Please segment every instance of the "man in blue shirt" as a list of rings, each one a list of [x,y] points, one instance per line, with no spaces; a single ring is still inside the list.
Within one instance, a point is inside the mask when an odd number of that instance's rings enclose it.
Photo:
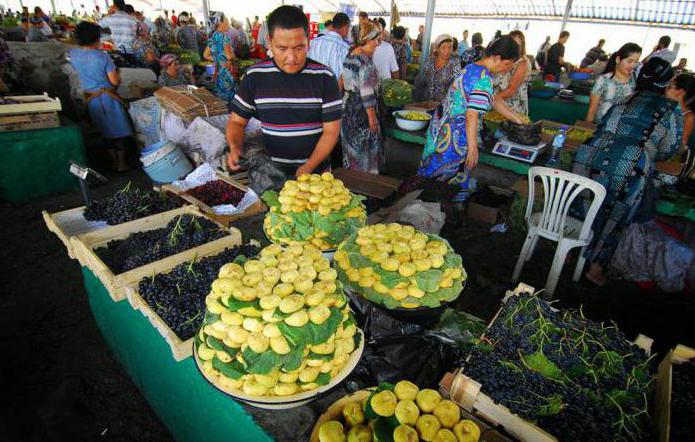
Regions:
[[[349,51],[349,45],[345,40],[348,35],[350,27],[350,21],[347,15],[343,13],[337,13],[332,20],[333,28],[311,41],[308,56],[310,58],[329,67],[338,79],[342,72],[343,63]]]
[[[458,50],[458,54],[460,59],[461,58],[466,50],[468,50],[470,47],[467,40],[468,39],[469,31],[464,29],[463,33],[463,37],[461,41],[459,41]]]

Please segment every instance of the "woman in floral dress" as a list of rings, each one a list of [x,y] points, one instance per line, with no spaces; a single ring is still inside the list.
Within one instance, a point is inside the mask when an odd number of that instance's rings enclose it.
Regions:
[[[214,76],[215,94],[220,98],[230,103],[234,97],[234,93],[236,84],[234,78],[235,69],[233,62],[235,57],[228,32],[230,28],[229,22],[223,13],[218,11],[211,11],[209,21],[209,29],[211,29],[211,35],[208,41],[208,46],[205,51],[204,58],[215,62],[215,72]]]
[[[344,110],[341,125],[341,130],[344,167],[378,174],[380,165],[382,161],[382,137],[379,124],[377,107],[378,74],[372,60],[373,53],[378,45],[379,30],[373,23],[365,23],[360,27],[359,38],[356,46],[345,59],[340,82],[347,97],[344,101]]]
[[[495,110],[507,118],[517,123],[522,123],[522,118],[511,110],[503,101],[498,100],[493,103],[493,74],[508,72],[519,57],[519,47],[511,37],[506,36],[492,42],[487,48],[485,57],[477,62],[467,65],[451,86],[443,103],[438,107],[428,129],[426,141],[418,173],[420,177],[445,181],[460,188],[453,201],[460,203],[466,201],[475,186],[470,174],[478,162],[479,131],[482,123],[482,117],[493,105]]]

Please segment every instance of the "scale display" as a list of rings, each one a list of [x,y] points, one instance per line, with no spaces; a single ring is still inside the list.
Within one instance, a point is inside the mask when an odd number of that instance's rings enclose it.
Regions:
[[[542,142],[536,145],[530,146],[520,144],[512,142],[505,138],[503,138],[497,142],[491,153],[501,156],[528,163],[534,163],[539,155],[545,150],[546,143]]]

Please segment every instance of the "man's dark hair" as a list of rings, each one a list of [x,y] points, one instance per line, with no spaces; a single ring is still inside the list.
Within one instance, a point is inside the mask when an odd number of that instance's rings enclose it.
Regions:
[[[185,11],[184,11],[179,14],[179,18],[184,17],[189,17],[189,13]]]
[[[339,29],[345,26],[350,24],[350,20],[349,17],[344,13],[340,12],[335,14],[332,20],[333,25],[334,29]]]
[[[567,31],[562,31],[559,36],[559,39],[566,38],[564,37],[569,37],[570,33]]]
[[[129,14],[133,14],[135,12],[134,7],[130,4],[126,4],[124,9],[124,13],[125,12]]]
[[[483,41],[483,38],[481,33],[477,32],[472,35],[471,40],[473,46],[477,46],[482,45]]]
[[[101,34],[101,27],[91,22],[83,21],[76,26],[75,31],[75,37],[79,46],[89,46],[94,44],[98,42],[100,38]]]
[[[599,46],[605,44],[605,39],[600,39],[598,42],[598,44]]]
[[[659,42],[658,40],[658,45],[662,47],[663,48],[667,48],[670,46],[671,40],[670,36],[665,35],[665,36],[660,37]]]
[[[380,25],[381,25],[382,29],[386,29],[386,23],[384,18],[380,17],[377,20]]]
[[[329,19],[324,22],[324,26],[327,27],[332,27],[333,25],[333,21]]]
[[[368,18],[368,14],[366,12],[362,11],[363,12],[359,12],[359,18],[363,18],[367,19]]]
[[[397,40],[402,40],[405,36],[405,28],[401,26],[397,26],[395,27],[394,27],[391,33],[392,37]]]
[[[457,52],[458,46],[458,41],[456,37],[452,37],[452,50],[455,54]]]
[[[117,10],[121,11],[125,11],[124,10],[126,6],[125,0],[113,0],[113,4]]]
[[[293,29],[302,28],[308,37],[308,28],[309,24],[306,16],[302,10],[294,6],[285,5],[277,8],[268,16],[268,28],[269,36],[272,38],[275,28],[288,29]]]

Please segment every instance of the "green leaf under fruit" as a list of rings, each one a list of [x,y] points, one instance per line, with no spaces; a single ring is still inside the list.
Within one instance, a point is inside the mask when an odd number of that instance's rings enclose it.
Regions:
[[[281,205],[278,199],[279,195],[277,191],[270,190],[263,193],[262,197],[261,197],[264,202],[270,207],[275,207],[279,208]]]
[[[221,373],[230,378],[236,380],[241,378],[245,373],[246,375],[244,368],[238,360],[233,360],[228,363],[224,363],[215,356],[212,361],[213,368],[217,370]]]
[[[302,346],[294,349],[286,356],[283,364],[282,369],[287,372],[293,371],[298,369],[301,365],[303,357],[304,347]]]
[[[437,290],[441,281],[443,277],[443,271],[435,269],[430,270],[416,273],[414,276],[417,283],[419,289],[428,292],[432,292]]]
[[[321,360],[325,360],[329,361],[334,359],[334,353],[326,354],[319,354],[312,352],[311,351],[307,357],[307,359]]]
[[[309,322],[301,327],[294,327],[284,323],[278,323],[278,327],[283,335],[290,343],[294,347],[308,345],[316,345],[324,343],[335,333],[343,318],[342,312],[337,307],[330,307],[331,314],[328,319],[319,325]]]
[[[524,355],[520,353],[520,357],[522,362],[529,370],[537,372],[547,379],[558,380],[562,380],[564,376],[560,368],[547,358],[541,351],[538,351],[530,355]]]
[[[246,365],[246,371],[253,374],[266,374],[272,371],[273,369],[278,368],[283,364],[284,360],[283,355],[280,355],[271,350],[268,350],[262,353],[257,353],[248,348],[246,348],[242,353],[242,357]]]
[[[330,373],[320,373],[314,382],[319,385],[322,386],[322,385],[326,385],[330,382],[331,378]]]
[[[262,310],[260,304],[258,300],[254,301],[241,301],[234,298],[230,297],[228,301],[228,308],[231,312],[235,312],[243,308],[247,308],[252,307],[258,310]]]

